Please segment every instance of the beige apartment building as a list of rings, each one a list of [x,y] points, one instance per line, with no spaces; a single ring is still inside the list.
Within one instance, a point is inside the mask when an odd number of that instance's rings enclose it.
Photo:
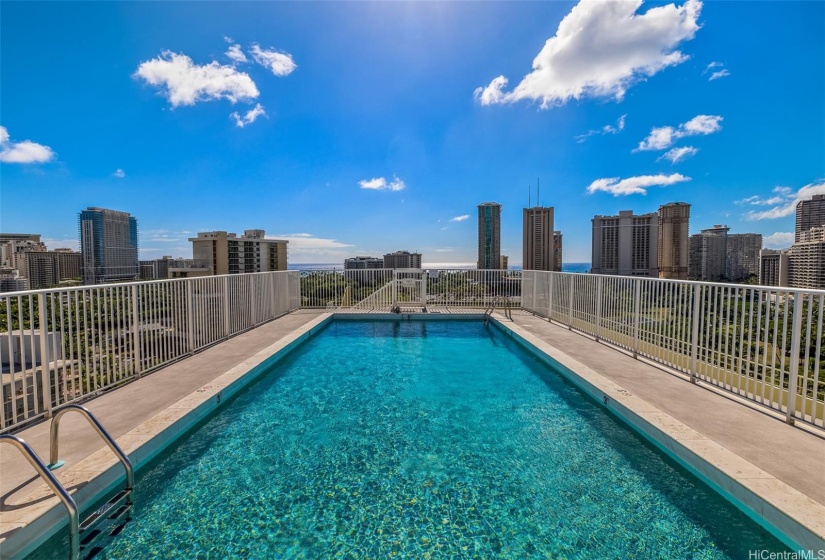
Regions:
[[[681,202],[675,202],[660,206],[658,213],[659,238],[658,243],[658,265],[660,278],[686,280],[688,276],[689,258],[689,230],[690,204]]]
[[[395,251],[397,252],[385,254],[383,257],[383,268],[390,269],[420,269],[422,266],[422,255],[419,253],[411,253],[407,251]]]
[[[726,273],[728,226],[716,225],[690,237],[689,268],[689,279],[714,282],[724,279]]]
[[[813,195],[811,199],[807,200],[803,200],[797,203],[796,215],[795,242],[799,242],[803,233],[820,226],[825,226],[825,194]]]
[[[523,208],[523,258],[522,265],[524,270],[560,271],[561,251],[561,232],[554,231],[554,207],[537,207]]]
[[[592,273],[597,274],[658,277],[659,273],[658,266],[659,219],[656,213],[636,215],[629,209],[614,216],[595,216],[592,220]]]
[[[203,263],[214,275],[235,274],[287,270],[287,240],[266,239],[264,229],[244,230],[243,236],[239,237],[235,234],[224,231],[198,232],[197,237],[188,239],[193,243],[193,260],[198,263]],[[203,275],[200,269],[195,275],[199,276]]]
[[[777,250],[763,249],[760,253],[759,285],[766,286],[787,287],[789,283],[788,275],[789,267],[788,250],[781,251]]]
[[[789,285],[794,288],[825,289],[825,226],[811,228],[806,231],[799,232],[798,240],[788,252],[788,267]]]

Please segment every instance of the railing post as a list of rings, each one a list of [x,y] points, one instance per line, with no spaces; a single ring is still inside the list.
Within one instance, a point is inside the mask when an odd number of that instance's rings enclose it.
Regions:
[[[250,274],[248,278],[249,278],[249,291],[250,297],[249,301],[250,309],[250,315],[249,313],[250,321],[252,326],[257,326],[257,309],[256,278],[255,274]]]
[[[553,280],[555,276],[555,272],[548,272],[548,321],[552,323],[553,301]]]
[[[692,317],[691,353],[690,376],[690,382],[695,384],[698,376],[697,365],[698,357],[699,335],[701,286],[697,283],[694,287]]]
[[[641,287],[642,281],[639,279],[634,279],[635,286],[634,287],[633,323],[633,357],[637,359],[640,343],[640,327]]]
[[[230,334],[230,313],[229,290],[229,283],[228,276],[224,276],[223,281],[223,285],[224,295],[223,299],[224,307],[224,324],[225,338],[228,338]]]
[[[140,322],[139,317],[138,294],[139,287],[136,285],[131,285],[131,292],[132,324],[132,343],[134,359],[134,375],[139,378],[141,374],[142,355],[140,342],[139,327]]]
[[[568,329],[572,331],[573,325],[573,313],[574,293],[573,289],[574,281],[574,274],[569,274],[570,281],[569,284],[569,297],[568,320]]]
[[[537,287],[538,281],[540,277],[538,272],[533,272],[532,301],[532,310],[534,313],[538,313],[537,298]]]
[[[595,319],[595,337],[596,341],[599,341],[601,324],[602,300],[604,277],[600,275],[597,279]]]
[[[41,373],[41,391],[42,409],[45,413],[46,418],[51,417],[52,402],[51,397],[51,382],[49,374],[49,362],[47,338],[48,334],[48,328],[46,318],[46,298],[43,292],[37,294],[39,322],[40,328],[40,351]]]
[[[192,285],[195,280],[189,279],[184,279],[185,284],[187,307],[187,329],[189,348],[189,353],[193,355],[195,350],[194,331],[194,317],[193,302]]]
[[[393,301],[392,302],[392,306],[396,305],[398,301],[398,275],[397,270],[393,269],[392,274],[393,272],[393,282],[392,297]]]
[[[802,323],[802,294],[799,292],[794,292],[794,307],[793,312],[789,369],[788,396],[786,418],[788,424],[793,425],[796,412],[796,404],[798,388],[799,355],[800,351]]]

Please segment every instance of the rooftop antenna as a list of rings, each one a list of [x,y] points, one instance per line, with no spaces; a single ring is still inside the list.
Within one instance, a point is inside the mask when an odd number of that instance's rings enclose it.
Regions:
[[[541,207],[540,206],[540,178],[537,178],[537,206]]]
[[[531,204],[531,187],[528,186],[528,208],[532,207]]]

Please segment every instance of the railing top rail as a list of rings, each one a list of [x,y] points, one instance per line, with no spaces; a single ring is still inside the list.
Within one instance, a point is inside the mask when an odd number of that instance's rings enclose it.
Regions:
[[[286,270],[284,271],[264,271],[251,273],[216,275],[212,275],[189,278],[176,278],[166,279],[144,280],[128,282],[118,282],[73,286],[45,288],[33,290],[24,290],[9,292],[0,292],[0,297],[14,296],[15,297],[33,295],[44,293],[68,292],[101,288],[121,287],[130,286],[139,286],[151,284],[170,283],[176,283],[217,278],[229,278],[245,276],[256,276],[273,274],[278,273],[296,273],[301,271],[293,270]]]
[[[660,282],[691,285],[710,286],[714,286],[734,288],[753,289],[763,291],[767,291],[809,294],[820,295],[825,295],[825,289],[801,288],[758,285],[734,283],[709,282],[705,281],[668,279],[642,276],[614,275],[573,272],[541,271],[535,270],[526,270],[522,272],[535,273],[549,273],[568,276],[579,276],[583,277],[629,279],[638,280],[646,282]]]

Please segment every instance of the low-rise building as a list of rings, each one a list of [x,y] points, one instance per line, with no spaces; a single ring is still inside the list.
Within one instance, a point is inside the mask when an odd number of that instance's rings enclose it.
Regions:
[[[193,259],[199,263],[206,263],[214,275],[249,273],[287,270],[287,247],[288,241],[266,238],[264,229],[244,230],[244,235],[239,238],[236,234],[223,231],[199,232],[196,237],[188,239],[193,243]]]
[[[344,262],[344,270],[380,269],[384,268],[384,258],[379,258],[367,256],[357,256],[355,257],[347,258]]]

